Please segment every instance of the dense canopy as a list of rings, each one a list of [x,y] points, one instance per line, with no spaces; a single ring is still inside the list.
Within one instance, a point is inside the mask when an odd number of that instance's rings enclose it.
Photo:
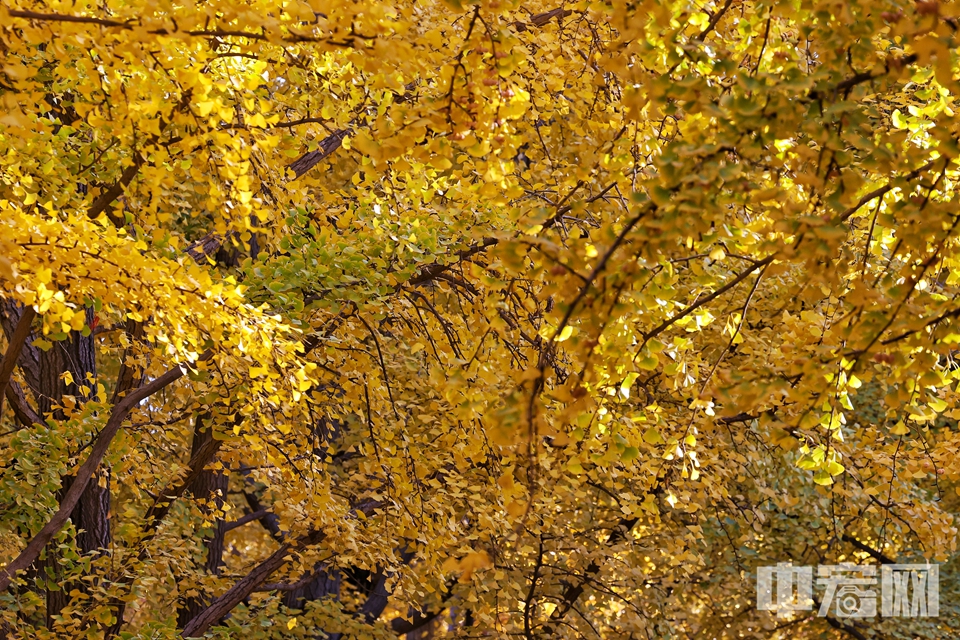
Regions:
[[[13,638],[427,638],[952,638],[960,634],[956,517],[960,511],[960,367],[954,362],[960,337],[960,4],[933,0],[618,0],[565,2],[561,0],[4,0],[0,10],[0,635]],[[940,563],[940,616],[927,618],[851,617],[757,610],[757,568],[787,561],[802,565]]]

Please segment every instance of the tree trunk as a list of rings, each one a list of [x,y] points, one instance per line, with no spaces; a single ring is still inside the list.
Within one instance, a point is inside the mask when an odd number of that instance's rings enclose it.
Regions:
[[[65,395],[73,396],[80,405],[90,398],[95,391],[96,365],[96,344],[92,333],[86,336],[73,331],[66,340],[54,342],[52,347],[44,351],[33,344],[34,333],[24,346],[18,361],[24,378],[36,402],[38,415],[56,420],[65,419],[60,406]],[[71,513],[71,519],[77,531],[76,544],[80,554],[104,553],[111,543],[109,514],[110,504],[109,471],[102,469],[86,487],[77,505]],[[70,601],[69,592],[75,588],[84,593],[90,585],[87,581],[78,581],[47,588],[47,627],[52,627],[52,617],[58,614]],[[49,568],[57,582],[62,582],[62,569],[56,545],[52,544],[47,547],[44,559],[38,561],[35,574],[43,576]],[[11,304],[5,304],[0,315],[4,331],[9,339],[24,310]],[[72,476],[62,478],[61,496],[66,493],[72,482]],[[93,309],[87,308],[85,321],[89,327],[93,325]],[[73,383],[64,384],[63,373],[71,373]],[[83,392],[82,386],[87,387],[87,393]]]
[[[205,501],[205,513],[221,512],[228,489],[228,475],[219,470],[204,469],[189,488],[196,500]],[[216,518],[213,535],[204,539],[207,554],[204,565],[207,571],[214,575],[219,575],[223,562],[224,539],[226,531],[222,518]],[[209,599],[201,595],[184,598],[178,610],[178,627],[183,628],[209,605]],[[201,416],[197,418],[192,445],[191,457],[213,438],[212,431],[209,425],[209,416]]]

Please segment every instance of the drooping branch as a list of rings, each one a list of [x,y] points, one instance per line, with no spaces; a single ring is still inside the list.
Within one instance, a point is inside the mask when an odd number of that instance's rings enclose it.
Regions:
[[[184,374],[184,369],[178,365],[139,389],[132,391],[114,406],[104,427],[95,440],[87,458],[77,471],[72,483],[60,503],[58,510],[16,558],[0,571],[0,592],[5,591],[18,572],[27,569],[39,556],[42,550],[63,526],[78,502],[86,486],[99,467],[113,440],[127,416],[140,402],[180,379]],[[199,360],[205,360],[212,356],[212,352],[208,351],[200,356]]]

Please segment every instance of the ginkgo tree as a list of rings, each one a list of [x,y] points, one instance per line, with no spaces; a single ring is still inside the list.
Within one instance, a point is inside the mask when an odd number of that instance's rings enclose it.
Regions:
[[[949,638],[960,633],[956,559],[960,396],[960,219],[958,203],[960,4],[933,0],[626,2],[211,0],[204,2],[4,0],[0,15],[0,631],[10,638],[383,638],[387,637],[656,638]],[[801,610],[783,617],[755,608],[757,568],[786,561],[802,564],[940,562],[940,615],[926,618],[850,618]]]

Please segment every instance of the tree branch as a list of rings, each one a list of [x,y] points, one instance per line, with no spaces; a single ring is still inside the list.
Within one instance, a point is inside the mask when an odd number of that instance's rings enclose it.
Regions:
[[[224,531],[230,531],[236,528],[238,528],[250,522],[259,520],[267,515],[267,509],[259,509],[261,510],[247,514],[236,520],[224,524]]]
[[[213,602],[202,612],[191,620],[184,628],[181,634],[184,638],[199,637],[220,620],[242,601],[261,586],[272,574],[287,562],[289,555],[321,542],[325,537],[324,532],[315,530],[307,533],[293,542],[284,543],[277,550]],[[379,506],[379,502],[370,500],[357,506],[351,510],[352,516],[361,511],[368,516]]]
[[[12,17],[48,22],[60,22],[98,25],[103,27],[127,30],[132,30],[141,24],[140,19],[131,19],[123,21],[92,17],[8,9],[8,14]],[[150,35],[162,35],[185,34],[190,36],[219,38],[226,37],[237,37],[266,42],[270,42],[271,38],[268,34],[237,30],[209,29],[200,29],[181,31],[174,29],[158,28],[147,30]],[[290,32],[289,35],[279,37],[284,42],[294,43],[301,42],[323,42],[334,46],[347,47],[353,47],[352,40],[357,34],[350,35],[351,41],[337,41],[329,39],[302,35]]]
[[[37,315],[33,306],[27,305],[19,319],[14,332],[10,340],[2,361],[0,361],[0,414],[2,414],[4,398],[9,381],[23,347],[30,333],[32,322]]]
[[[31,407],[19,385],[13,381],[9,381],[7,385],[5,393],[6,397],[10,402],[16,417],[22,425],[27,426],[43,422],[41,416]]]
[[[740,273],[733,279],[712,293],[696,302],[691,304],[679,313],[665,320],[659,325],[653,329],[643,334],[643,342],[637,352],[639,354],[643,346],[652,338],[658,335],[678,321],[691,313],[697,309],[711,302],[744,280],[759,268],[766,266],[773,261],[775,254],[772,254],[761,260],[755,263],[749,268]]]
[[[184,638],[202,637],[210,627],[218,622],[237,605],[264,583],[269,576],[286,563],[289,554],[321,541],[325,536],[321,531],[314,531],[299,539],[296,544],[285,543],[232,587],[186,625],[182,632]]]
[[[847,533],[841,535],[841,539],[849,543],[859,550],[865,552],[882,564],[895,564],[895,561],[881,552],[860,541]]]
[[[591,576],[598,574],[602,566],[594,559],[588,566],[584,572],[584,577],[575,584],[568,585],[560,597],[560,601],[556,608],[550,616],[547,628],[547,638],[552,635],[554,625],[560,622],[583,594]],[[638,518],[620,519],[617,527],[611,534],[606,542],[606,546],[611,546],[626,538],[628,533],[638,521]]]
[[[319,144],[319,149],[304,154],[288,166],[295,174],[295,179],[303,175],[342,146],[342,141],[349,131],[346,129],[342,129],[335,132],[323,140]]]

